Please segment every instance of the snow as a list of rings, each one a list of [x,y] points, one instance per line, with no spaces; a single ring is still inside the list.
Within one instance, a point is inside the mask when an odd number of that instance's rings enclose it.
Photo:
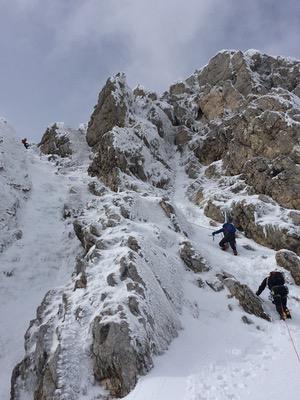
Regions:
[[[23,357],[24,335],[29,323],[35,316],[35,312],[46,292],[54,287],[59,287],[69,278],[74,268],[75,256],[80,250],[79,242],[74,240],[74,236],[72,224],[62,218],[63,207],[65,203],[78,204],[80,191],[74,194],[70,193],[70,188],[76,188],[77,175],[81,175],[80,166],[76,172],[71,172],[67,175],[59,174],[56,167],[48,162],[45,156],[41,157],[35,149],[25,150],[15,139],[8,137],[7,130],[0,130],[6,144],[4,158],[5,171],[14,164],[14,171],[10,171],[14,178],[22,178],[21,171],[30,177],[31,188],[28,199],[20,204],[16,225],[23,233],[22,238],[14,243],[0,255],[0,290],[1,294],[0,311],[1,318],[0,331],[0,400],[9,399],[10,381],[12,369]],[[85,147],[81,146],[83,152]]]
[[[186,271],[178,254],[180,243],[187,238],[181,233],[176,233],[171,222],[164,214],[159,205],[163,190],[147,187],[147,183],[140,183],[139,189],[145,196],[130,190],[114,193],[108,191],[100,198],[92,197],[87,191],[87,184],[91,181],[86,172],[90,154],[84,139],[85,127],[82,131],[70,130],[59,124],[60,133],[69,135],[74,154],[70,159],[60,160],[57,165],[50,163],[33,148],[26,151],[19,145],[14,161],[21,162],[31,188],[27,198],[22,199],[18,216],[13,226],[22,228],[23,237],[12,243],[0,256],[0,272],[11,272],[11,276],[1,274],[1,297],[0,310],[3,322],[0,327],[0,400],[8,398],[11,370],[23,357],[23,335],[47,290],[57,288],[48,294],[53,300],[44,314],[56,322],[51,349],[54,354],[59,343],[63,350],[60,354],[58,372],[59,388],[57,394],[75,396],[79,394],[80,399],[92,400],[105,392],[94,381],[90,353],[91,338],[90,323],[104,308],[114,310],[127,299],[127,290],[124,282],[119,281],[116,287],[107,286],[107,277],[118,270],[120,259],[128,254],[123,240],[134,235],[143,248],[145,259],[138,264],[138,273],[147,283],[148,313],[157,320],[157,329],[154,333],[147,327],[159,345],[159,352],[168,349],[164,354],[154,358],[154,367],[148,375],[141,377],[136,387],[125,399],[132,400],[265,400],[266,395],[274,400],[281,400],[283,396],[291,400],[299,399],[298,374],[299,363],[293,350],[285,323],[279,320],[266,290],[261,297],[266,310],[272,317],[272,323],[248,315],[254,324],[246,325],[240,319],[245,315],[235,299],[229,298],[226,290],[216,293],[206,285],[200,288],[196,280],[211,281],[218,272],[227,271],[255,291],[262,280],[275,266],[274,251],[259,245],[241,235],[237,242],[239,255],[235,258],[231,252],[220,252],[217,239],[213,241],[211,235],[212,229],[202,211],[186,198],[187,189],[192,182],[185,173],[183,160],[179,153],[167,151],[157,133],[143,118],[143,112],[137,109],[144,132],[152,147],[151,151],[144,146],[142,150],[146,170],[171,179],[170,190],[166,193],[175,210],[179,226],[186,232],[193,246],[208,262],[212,269],[202,274],[196,274]],[[86,256],[88,260],[87,277],[89,283],[87,290],[73,290],[75,258],[80,252],[79,242],[74,236],[71,220],[61,218],[65,203],[86,223],[92,223],[102,231],[101,240],[108,246],[97,253],[93,245]],[[300,293],[289,274],[285,272],[290,288],[289,306],[294,319],[287,322],[296,345],[300,351],[300,318],[297,314]],[[141,152],[132,128],[114,128],[114,145],[122,150]],[[126,206],[125,197],[131,203],[129,219],[123,218],[120,223],[104,229],[105,225],[121,204]],[[232,195],[223,187],[218,187],[208,180],[202,180],[205,193],[216,193],[233,201]],[[63,321],[59,320],[57,311],[63,291],[68,305]],[[169,345],[170,333],[164,331],[166,319],[174,324],[174,331],[180,331],[178,337]],[[281,214],[278,205],[265,206],[272,211],[266,216],[257,216],[266,224],[268,218]],[[161,158],[170,162],[172,169],[167,173],[153,155],[154,149]],[[142,330],[136,323],[136,319],[127,315],[131,327],[137,335],[143,336]],[[257,203],[257,197],[242,193],[238,198]],[[12,169],[10,174],[24,178],[20,171]],[[118,320],[118,314],[112,313],[106,320]],[[168,303],[162,289],[166,289],[172,300]],[[16,142],[10,142],[10,151],[15,151]],[[104,303],[100,297],[104,292],[107,296]],[[127,141],[130,137],[137,148]],[[74,311],[79,312],[75,323]],[[32,326],[31,334],[37,327]],[[12,198],[19,195],[13,192]]]
[[[187,273],[184,282],[185,304],[181,319],[184,329],[172,343],[167,353],[154,359],[154,369],[147,375],[140,379],[136,387],[125,399],[130,400],[173,400],[177,399],[192,400],[247,400],[254,399],[265,400],[267,387],[268,398],[279,400],[284,396],[290,400],[299,399],[298,375],[300,366],[283,321],[279,321],[273,306],[268,299],[266,290],[261,296],[267,311],[273,318],[272,324],[250,315],[253,325],[246,325],[241,322],[241,316],[245,314],[241,310],[234,299],[228,299],[225,291],[216,294],[207,287],[198,289],[194,275]],[[276,265],[273,251],[257,244],[243,236],[237,241],[239,254],[236,258],[229,252],[221,252],[210,236],[211,229],[206,218],[197,207],[188,202],[184,195],[187,185],[185,173],[181,170],[177,172],[176,192],[172,196],[178,210],[190,226],[189,235],[195,249],[198,249],[214,268],[214,273],[223,270],[232,274],[242,282],[247,284],[255,291],[262,280]],[[300,352],[300,333],[298,329],[300,318],[297,314],[298,302],[290,297],[289,304],[294,319],[288,321],[292,336]],[[290,290],[291,296],[299,296],[300,290],[293,285],[290,277],[286,272],[287,280],[291,283]],[[210,277],[210,272],[199,275],[203,279]],[[244,245],[250,245],[253,250],[245,250]],[[233,311],[229,311],[228,305],[232,307]]]
[[[249,49],[245,51],[244,54],[249,57],[252,58],[254,56],[259,55],[263,55],[263,53],[256,49]]]

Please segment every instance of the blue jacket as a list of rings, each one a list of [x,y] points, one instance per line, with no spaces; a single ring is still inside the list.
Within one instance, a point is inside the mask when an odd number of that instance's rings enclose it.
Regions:
[[[218,230],[213,232],[213,236],[215,234],[221,233],[224,233],[224,236],[235,236],[236,229],[234,225],[231,223],[225,223],[222,228]]]

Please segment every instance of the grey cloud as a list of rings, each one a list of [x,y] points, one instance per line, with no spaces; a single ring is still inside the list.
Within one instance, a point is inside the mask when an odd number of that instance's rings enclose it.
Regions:
[[[299,9],[297,0],[287,0],[283,3],[276,0],[182,0],[55,0],[48,1],[33,0],[0,0],[0,90],[0,115],[4,114],[16,127],[19,134],[38,138],[49,123],[59,120],[74,126],[88,119],[100,89],[109,75],[125,70],[131,86],[140,83],[147,88],[162,91],[174,81],[183,79],[204,64],[218,51],[224,48],[248,49],[253,47],[266,52],[300,58],[299,41]]]

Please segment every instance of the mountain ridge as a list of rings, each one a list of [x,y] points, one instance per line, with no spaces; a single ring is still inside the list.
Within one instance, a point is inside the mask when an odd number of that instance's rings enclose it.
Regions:
[[[61,126],[54,125],[48,129],[39,147],[49,158],[58,175],[73,177],[78,185],[71,190],[84,195],[74,208],[68,204],[64,207],[64,218],[71,223],[82,246],[72,275],[60,289],[51,291],[45,297],[25,336],[26,356],[13,371],[11,400],[21,400],[29,396],[35,400],[124,397],[137,385],[139,375],[148,373],[159,354],[165,352],[185,324],[187,314],[203,324],[214,324],[214,318],[202,321],[201,300],[206,303],[206,313],[210,306],[224,318],[230,312],[221,308],[227,289],[234,300],[230,303],[236,328],[243,336],[239,319],[247,312],[254,325],[270,335],[267,320],[274,317],[270,308],[253,294],[260,276],[275,265],[274,251],[260,246],[246,237],[272,249],[293,252],[292,269],[297,271],[299,257],[299,155],[300,77],[299,62],[271,57],[255,52],[226,51],[219,53],[202,69],[184,81],[173,85],[160,97],[141,88],[130,90],[122,73],[110,78],[102,90],[86,130],[87,144],[79,163],[71,144],[79,136],[82,148],[85,131],[74,131],[72,135]],[[230,254],[213,254],[219,251],[208,237],[217,221],[222,224],[229,214],[243,234],[238,240],[240,256],[246,267],[247,276]],[[298,283],[286,271],[295,299],[299,296]],[[190,395],[189,399],[198,399],[203,388],[199,383],[198,397]],[[279,266],[292,270],[283,259]],[[248,329],[252,339],[258,334]],[[226,341],[230,338],[226,323]],[[230,397],[231,389],[223,394]],[[83,171],[88,168],[89,176]]]

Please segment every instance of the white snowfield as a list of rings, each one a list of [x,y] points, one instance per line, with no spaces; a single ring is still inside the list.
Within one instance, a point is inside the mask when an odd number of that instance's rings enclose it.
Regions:
[[[271,400],[299,400],[300,383],[300,364],[290,340],[285,322],[280,321],[273,305],[268,299],[267,289],[262,295],[266,310],[272,316],[273,322],[268,322],[247,314],[253,324],[248,325],[242,322],[241,317],[246,315],[235,299],[229,298],[227,289],[217,293],[208,286],[199,287],[196,279],[211,280],[219,270],[228,272],[255,291],[264,277],[275,267],[274,251],[259,245],[240,234],[237,242],[239,255],[235,258],[231,251],[223,252],[218,248],[218,237],[213,241],[211,236],[212,228],[200,209],[192,204],[184,195],[189,183],[178,153],[173,160],[174,186],[170,199],[175,208],[180,223],[187,233],[194,247],[207,259],[213,270],[202,274],[194,274],[183,269],[178,286],[182,288],[182,311],[180,317],[182,329],[165,354],[154,358],[154,367],[147,376],[141,377],[136,387],[125,399],[130,400]],[[11,244],[0,256],[0,311],[1,315],[0,334],[0,400],[9,400],[10,377],[13,368],[23,357],[23,336],[43,297],[49,289],[65,285],[74,270],[75,257],[80,251],[79,241],[74,237],[72,223],[62,218],[64,204],[71,204],[76,208],[89,200],[86,187],[88,180],[86,169],[89,153],[82,137],[75,135],[77,142],[77,159],[71,164],[59,169],[49,162],[34,149],[26,151],[15,141],[21,158],[16,157],[15,164],[25,158],[26,171],[31,183],[31,191],[20,207],[17,225],[22,231],[22,237]],[[300,351],[300,329],[299,303],[293,296],[300,298],[300,288],[296,287],[290,275],[284,272],[290,288],[289,306],[294,319],[287,322],[298,351]],[[80,400],[96,400],[101,390],[97,385],[92,389],[87,390]],[[162,220],[161,213],[153,216],[154,225],[166,232],[166,220]],[[167,252],[169,256],[178,257],[178,246],[170,246]],[[148,210],[138,209],[140,220],[147,217]],[[170,230],[170,236],[166,233],[165,242],[169,243],[175,233]],[[147,241],[147,230],[141,227],[141,231]],[[65,371],[68,378],[72,371]]]
[[[81,174],[81,186],[84,180],[84,175],[78,165],[75,177],[71,167],[67,176],[62,169],[59,174],[56,168],[49,162],[45,156],[41,157],[34,146],[27,150],[13,137],[12,132],[1,127],[0,136],[3,140],[1,151],[1,157],[5,153],[4,166],[5,172],[11,165],[6,162],[8,158],[15,167],[14,172],[19,179],[20,170],[30,178],[31,188],[28,199],[22,202],[18,211],[18,218],[14,228],[22,229],[22,237],[9,246],[0,256],[0,313],[1,317],[0,332],[0,399],[4,400],[9,399],[10,381],[12,370],[17,363],[21,361],[24,351],[24,335],[29,325],[29,321],[35,318],[36,310],[48,290],[64,284],[74,270],[75,257],[80,250],[79,242],[75,240],[72,223],[63,219],[63,205],[73,203],[79,205],[81,198],[81,187],[77,190],[77,174]],[[1,196],[1,218],[4,209],[9,206],[8,201],[5,205]],[[84,143],[81,144],[80,157],[84,152]],[[3,183],[2,190],[7,190]],[[15,198],[19,193],[14,193]]]

